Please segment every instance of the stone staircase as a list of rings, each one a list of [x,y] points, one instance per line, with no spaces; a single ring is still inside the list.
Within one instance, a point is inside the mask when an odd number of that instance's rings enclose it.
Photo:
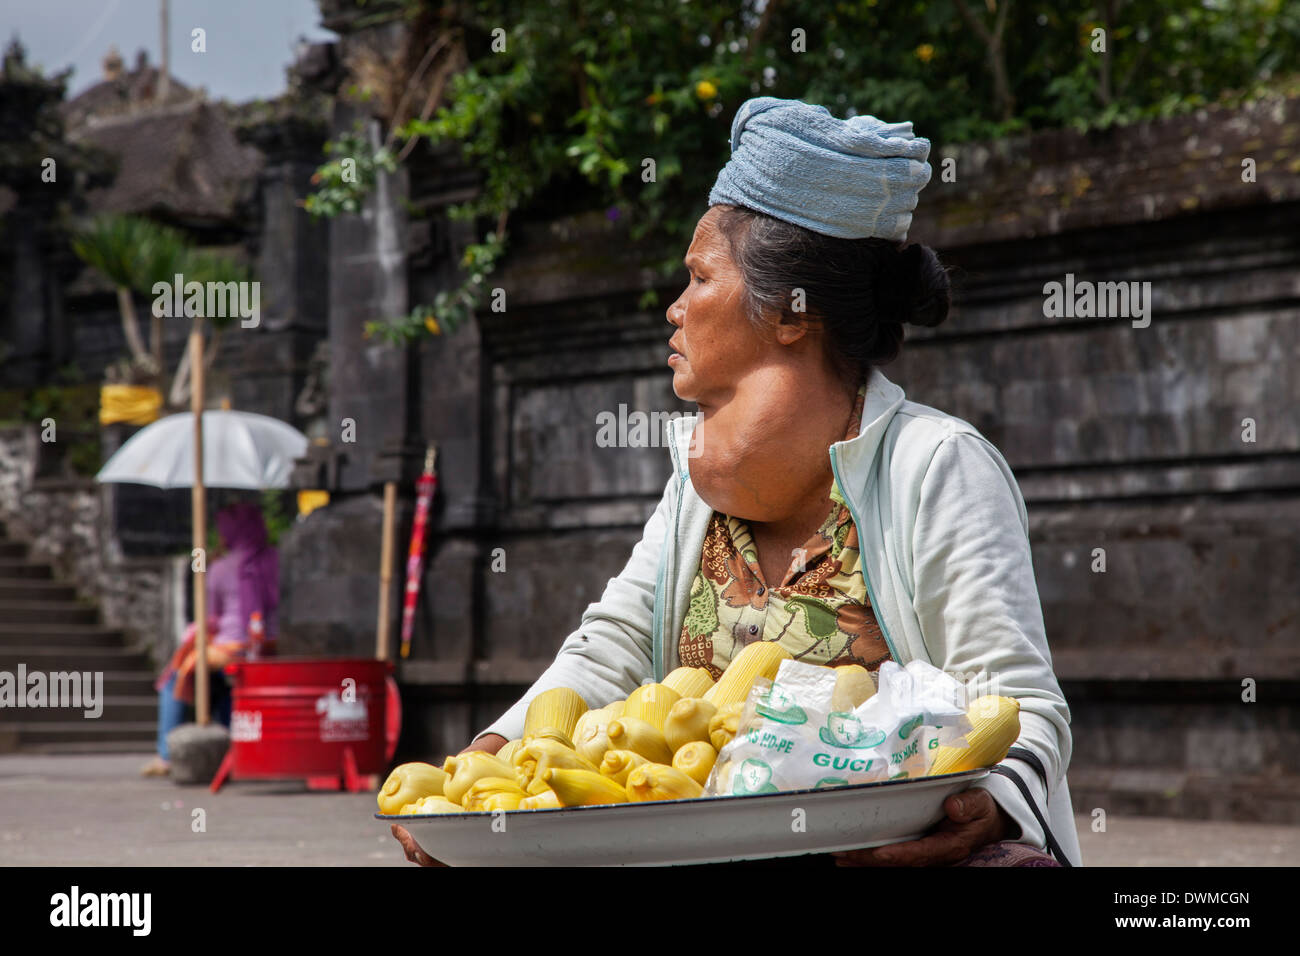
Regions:
[[[83,707],[0,708],[0,752],[151,752],[156,732],[157,702],[152,665],[144,653],[127,648],[124,633],[102,626],[97,609],[77,598],[74,587],[56,580],[49,565],[30,560],[26,544],[9,539],[5,527],[0,523],[0,672],[7,672],[16,682],[19,665],[25,665],[26,673],[88,672],[102,674],[102,714],[94,720],[85,716]]]

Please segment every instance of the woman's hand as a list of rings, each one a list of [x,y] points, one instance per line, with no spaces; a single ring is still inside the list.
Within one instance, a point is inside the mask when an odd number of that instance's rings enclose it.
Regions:
[[[495,755],[508,741],[500,735],[492,733],[481,736],[458,753],[463,754],[475,751],[483,751]]]
[[[429,856],[419,845],[405,828],[397,824],[391,824],[391,832],[401,845],[408,860],[421,866],[432,867],[446,867],[447,865]]]
[[[1020,828],[996,803],[986,789],[973,789],[948,797],[943,806],[948,818],[941,822],[934,833],[921,839],[874,848],[834,853],[838,866],[944,866],[960,862],[985,845],[1007,839],[1018,833]]]

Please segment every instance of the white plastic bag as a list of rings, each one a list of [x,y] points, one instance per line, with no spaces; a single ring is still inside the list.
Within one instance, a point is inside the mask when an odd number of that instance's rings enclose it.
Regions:
[[[912,661],[905,668],[888,661],[879,668],[877,693],[853,711],[832,710],[836,670],[789,660],[782,662],[775,681],[758,681],[751,691],[735,738],[722,749],[705,789],[710,795],[747,795],[788,790],[829,787],[924,775],[938,746],[963,746],[970,724],[965,715],[962,684],[923,661]]]

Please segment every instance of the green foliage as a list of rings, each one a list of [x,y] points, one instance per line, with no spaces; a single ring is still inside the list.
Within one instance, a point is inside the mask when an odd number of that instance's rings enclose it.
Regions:
[[[267,490],[261,493],[261,506],[269,543],[273,546],[278,546],[280,539],[292,526],[296,517],[296,511],[286,503],[286,499],[292,497],[291,493],[277,490]]]
[[[380,171],[393,172],[397,167],[396,157],[386,148],[374,148],[361,131],[343,135],[325,145],[325,152],[333,159],[318,168],[311,179],[317,190],[305,198],[302,205],[314,218],[333,217],[343,213],[355,214],[360,211],[361,202],[373,187]]]
[[[908,120],[937,147],[1051,127],[1092,128],[1173,114],[1214,102],[1238,102],[1259,95],[1300,63],[1300,5],[1276,0],[1124,0],[1104,5],[1092,0],[965,0],[965,8],[983,27],[973,30],[956,0],[750,0],[740,3],[634,0],[612,8],[605,0],[467,0],[454,6],[407,0],[408,14],[424,12],[462,31],[468,66],[451,80],[446,104],[427,120],[408,122],[398,137],[454,144],[482,177],[481,194],[456,211],[460,216],[497,222],[516,209],[543,214],[601,208],[624,220],[631,237],[675,252],[659,263],[660,275],[675,270],[717,172],[727,159],[730,120],[743,100],[760,94],[823,104],[840,118],[864,111],[890,121]],[[393,323],[383,333],[396,342],[427,331],[456,323],[471,313],[487,275],[471,270],[463,287]],[[999,102],[984,31],[993,31],[1007,3],[1000,41],[1010,103]],[[1095,28],[1106,29],[1106,54],[1093,51]],[[505,30],[505,50],[493,50],[493,30]],[[645,159],[654,159],[654,181],[642,174]],[[803,31],[805,52],[791,48],[797,31]]]
[[[177,274],[183,275],[185,282],[241,282],[250,280],[249,270],[228,257],[192,247],[186,238],[176,230],[141,217],[112,214],[102,214],[83,226],[72,238],[73,250],[83,261],[106,277],[112,284],[141,295],[152,296],[155,282],[171,284]],[[234,317],[210,317],[216,326],[228,325]]]

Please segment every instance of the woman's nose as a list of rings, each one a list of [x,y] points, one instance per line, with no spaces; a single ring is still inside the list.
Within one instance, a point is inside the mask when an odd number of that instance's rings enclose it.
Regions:
[[[677,327],[681,327],[685,312],[685,307],[682,301],[681,296],[670,305],[666,311],[667,322]]]

